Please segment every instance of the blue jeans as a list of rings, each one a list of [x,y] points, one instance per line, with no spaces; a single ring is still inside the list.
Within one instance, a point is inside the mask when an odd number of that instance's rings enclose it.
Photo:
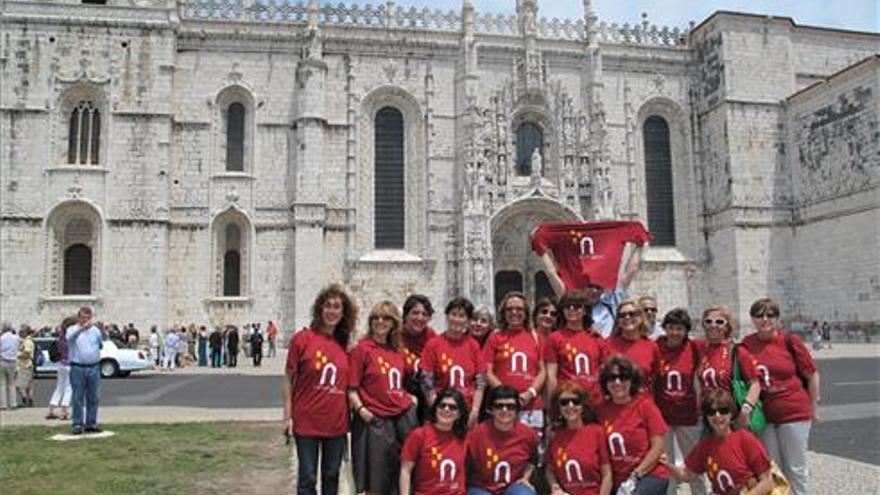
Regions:
[[[324,438],[295,435],[298,465],[298,474],[296,482],[296,489],[297,495],[316,495],[319,451],[321,459],[321,487],[322,495],[337,495],[341,462],[346,442],[346,435],[335,437]]]
[[[82,431],[83,427],[88,428],[96,428],[99,399],[100,385],[101,378],[99,364],[89,366],[71,365],[70,374],[70,381],[72,389],[72,431]],[[85,399],[85,424],[83,424],[83,403]]]
[[[536,495],[536,492],[531,488],[521,483],[513,483],[498,495]],[[481,488],[469,487],[467,490],[467,495],[494,495],[490,492]]]
[[[211,354],[211,366],[215,368],[222,367],[223,362],[222,359],[222,353],[220,349],[212,349]]]
[[[667,479],[649,475],[640,479],[636,486],[636,493],[639,495],[665,495],[667,492],[669,480]]]

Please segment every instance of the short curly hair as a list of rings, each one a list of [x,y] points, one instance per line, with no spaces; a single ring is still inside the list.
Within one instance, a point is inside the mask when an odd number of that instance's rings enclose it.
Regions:
[[[605,396],[611,396],[607,385],[610,383],[614,368],[617,368],[618,374],[627,375],[630,379],[630,395],[634,396],[640,391],[642,383],[642,378],[641,373],[636,365],[627,357],[620,355],[615,355],[603,364],[600,373],[600,382],[602,391]]]

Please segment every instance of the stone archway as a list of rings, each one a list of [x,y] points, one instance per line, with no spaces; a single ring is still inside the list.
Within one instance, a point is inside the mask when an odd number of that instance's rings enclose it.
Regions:
[[[536,298],[547,293],[552,293],[543,270],[542,261],[531,251],[530,234],[538,225],[548,222],[569,222],[583,220],[578,213],[552,199],[538,193],[532,196],[517,200],[505,206],[494,215],[491,221],[492,257],[493,262],[492,281],[496,307],[498,303],[508,290],[522,290],[532,305]]]

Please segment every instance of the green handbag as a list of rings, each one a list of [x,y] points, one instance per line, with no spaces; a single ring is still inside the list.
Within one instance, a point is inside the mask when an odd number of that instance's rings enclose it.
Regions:
[[[732,374],[731,383],[732,395],[737,405],[741,408],[745,401],[749,390],[749,383],[742,379],[737,357],[737,352],[738,344],[734,344],[732,354],[733,362],[732,366],[733,370]],[[754,434],[758,435],[767,427],[767,420],[763,410],[762,402],[759,398],[754,405],[749,420],[749,428]]]

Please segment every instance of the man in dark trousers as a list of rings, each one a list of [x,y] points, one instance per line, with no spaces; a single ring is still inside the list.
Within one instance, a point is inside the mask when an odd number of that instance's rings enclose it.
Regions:
[[[228,358],[227,363],[229,367],[236,367],[237,363],[237,357],[239,350],[239,336],[237,328],[233,325],[230,325],[227,337],[227,352]]]
[[[262,334],[258,326],[255,326],[252,333],[250,337],[251,355],[253,359],[253,365],[257,367],[261,366],[262,356],[262,347],[264,339]]]
[[[211,367],[216,368],[222,367],[222,353],[223,337],[219,327],[215,327],[215,330],[209,335],[209,345],[211,352]]]

